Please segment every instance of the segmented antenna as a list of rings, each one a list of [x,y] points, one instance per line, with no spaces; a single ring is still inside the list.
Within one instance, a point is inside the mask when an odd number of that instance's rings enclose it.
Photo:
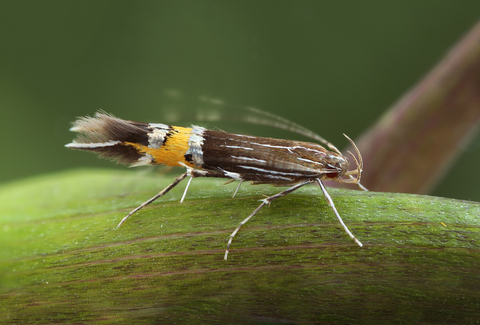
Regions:
[[[221,100],[207,97],[202,95],[199,99],[200,101],[209,103],[220,106],[230,106],[236,108],[242,109],[255,114],[242,116],[238,117],[241,121],[253,124],[268,126],[284,130],[301,135],[320,142],[324,144],[334,151],[340,154],[340,151],[331,143],[319,135],[312,131],[296,123],[277,115],[254,107],[237,105],[228,104]]]

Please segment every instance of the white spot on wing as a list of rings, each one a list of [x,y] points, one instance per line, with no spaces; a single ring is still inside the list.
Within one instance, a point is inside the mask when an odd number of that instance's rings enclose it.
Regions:
[[[137,162],[130,165],[130,167],[147,166],[152,164],[153,160],[153,156],[149,154],[145,154],[145,155],[139,158]]]
[[[226,145],[223,147],[236,149],[251,150],[255,150],[252,148],[246,147],[234,146],[230,146]]]
[[[148,139],[149,143],[148,147],[153,149],[157,149],[161,148],[165,141],[165,138],[167,134],[170,130],[171,129],[169,126],[161,124],[149,124],[149,125],[154,128],[152,132],[148,133]],[[163,126],[167,127],[164,130]]]
[[[305,161],[305,162],[317,164],[323,166],[324,166],[324,164],[320,162],[315,161],[308,159],[297,157],[297,160]]]
[[[285,149],[289,150],[293,148],[291,147],[279,146],[275,146],[267,144],[263,144],[259,143],[251,142],[251,144],[265,147],[281,149]]]
[[[276,171],[272,170],[268,170],[260,168],[250,166],[246,166],[240,165],[242,166],[237,166],[246,169],[255,170],[263,174],[263,173],[267,174],[278,175],[297,176],[305,176],[304,174],[296,173],[289,173]]]
[[[99,148],[103,147],[114,146],[121,143],[120,141],[111,141],[99,143],[83,143],[75,142],[75,141],[71,143],[65,145],[65,147],[76,149],[80,149],[85,148],[85,149],[94,148]]]
[[[165,124],[159,123],[149,123],[148,125],[153,128],[165,131],[166,132],[168,132],[170,130],[170,126]]]
[[[226,176],[233,179],[238,180],[242,180],[241,176],[240,175],[240,174],[234,172],[230,172],[225,170],[221,168],[219,168],[225,175]]]
[[[253,161],[262,163],[266,163],[266,161],[264,160],[252,158],[246,157],[235,156],[231,156],[231,158],[236,159],[249,161]]]
[[[194,165],[200,167],[204,164],[203,157],[203,152],[202,148],[204,141],[203,133],[205,132],[205,128],[198,126],[193,125],[191,134],[189,138],[188,143],[189,148],[185,154],[191,154]]]

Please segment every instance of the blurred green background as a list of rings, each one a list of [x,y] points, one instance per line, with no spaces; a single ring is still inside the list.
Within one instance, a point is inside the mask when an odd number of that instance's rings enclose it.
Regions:
[[[162,122],[162,116],[178,108],[171,97],[172,89],[188,100],[178,107],[194,106],[198,96],[210,96],[234,104],[248,105],[279,114],[320,134],[340,147],[347,145],[342,133],[357,137],[440,60],[446,52],[480,17],[479,0],[441,1],[233,1],[3,1],[0,8],[0,81],[1,183],[40,174],[81,167],[123,168],[86,153],[63,148],[75,136],[67,130],[76,116],[90,115],[100,108],[122,118],[151,122]],[[477,136],[432,194],[436,195],[480,201],[480,140]],[[249,133],[259,136],[254,127]]]

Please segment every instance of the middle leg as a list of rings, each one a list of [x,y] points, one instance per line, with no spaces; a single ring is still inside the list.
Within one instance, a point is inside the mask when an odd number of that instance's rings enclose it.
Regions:
[[[261,204],[245,219],[244,219],[232,233],[229,238],[227,245],[227,247],[224,258],[226,261],[228,256],[230,246],[235,236],[243,225],[251,219],[264,205],[269,204],[273,201],[290,193],[307,184],[313,183],[315,180],[308,180],[301,183],[295,185],[281,192],[263,199]]]

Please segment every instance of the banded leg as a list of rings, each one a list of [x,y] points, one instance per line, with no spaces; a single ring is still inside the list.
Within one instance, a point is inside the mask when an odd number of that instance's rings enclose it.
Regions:
[[[261,200],[262,202],[248,217],[241,222],[237,228],[233,231],[231,235],[230,235],[225,254],[224,259],[227,260],[228,255],[230,246],[233,240],[233,239],[242,226],[252,218],[265,204],[269,204],[273,201],[290,193],[307,184],[314,182],[314,180],[309,180],[291,187],[279,193]]]
[[[169,185],[164,189],[156,195],[145,202],[133,210],[126,216],[121,220],[117,227],[119,227],[132,215],[139,210],[153,202],[167,193],[182,181],[188,174],[188,172],[185,172],[185,173],[177,177],[174,181],[174,182]]]

